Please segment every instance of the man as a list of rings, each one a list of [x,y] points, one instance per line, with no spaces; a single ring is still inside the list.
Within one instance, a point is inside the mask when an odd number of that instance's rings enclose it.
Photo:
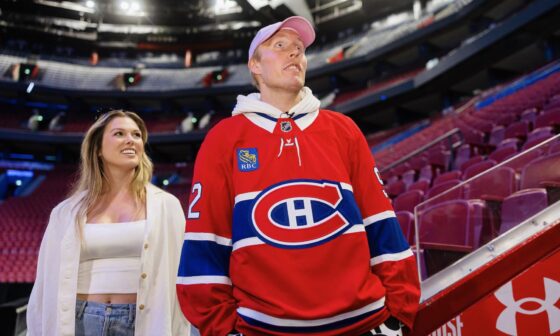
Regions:
[[[385,195],[365,139],[356,125],[348,118],[338,113],[319,109],[319,102],[304,85],[307,66],[305,50],[314,40],[315,33],[310,23],[302,17],[291,17],[283,21],[264,27],[257,34],[250,45],[248,67],[260,92],[238,97],[232,117],[221,122],[210,131],[201,147],[196,162],[177,287],[183,313],[201,334],[222,336],[238,332],[244,335],[401,335],[400,321],[410,329],[418,305],[419,286],[414,257],[403,236],[389,201]]]

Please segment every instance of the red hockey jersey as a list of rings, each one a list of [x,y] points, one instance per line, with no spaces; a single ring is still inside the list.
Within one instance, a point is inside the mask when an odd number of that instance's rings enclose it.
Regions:
[[[276,119],[261,113],[237,115],[222,121],[209,132],[201,147],[196,161],[187,219],[185,237],[177,283],[178,296],[185,316],[204,335],[225,335],[234,329],[246,335],[359,335],[380,324],[391,314],[410,327],[418,305],[419,285],[415,259],[403,236],[390,203],[384,192],[365,138],[351,119],[339,113],[323,110],[288,118]]]

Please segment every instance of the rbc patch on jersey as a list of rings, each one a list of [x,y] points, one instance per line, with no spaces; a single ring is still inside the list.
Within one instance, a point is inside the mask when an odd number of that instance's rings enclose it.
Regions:
[[[258,153],[256,148],[241,148],[237,150],[237,157],[238,167],[241,172],[246,172],[253,171],[259,168],[258,159]]]
[[[264,190],[255,197],[251,212],[251,220],[256,233],[259,238],[271,245],[282,248],[304,248],[322,244],[340,235],[354,225],[361,223],[361,217],[357,208],[351,191],[343,189],[340,183],[329,181],[305,180],[293,180],[274,185]]]

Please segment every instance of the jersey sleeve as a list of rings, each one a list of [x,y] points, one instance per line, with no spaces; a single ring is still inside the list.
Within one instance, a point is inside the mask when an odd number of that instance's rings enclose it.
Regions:
[[[235,301],[232,294],[232,286],[229,274],[229,262],[232,249],[232,232],[231,228],[233,199],[231,189],[231,156],[223,152],[223,142],[217,132],[210,131],[200,149],[196,159],[185,229],[184,239],[181,255],[177,281],[177,291],[181,309],[186,317],[199,331],[201,335],[225,335],[234,329],[237,317]]]
[[[362,214],[368,240],[370,253],[370,263],[372,270],[381,280],[386,290],[386,306],[392,314],[411,329],[419,302],[420,290],[416,260],[403,234],[390,201],[385,192],[371,153],[364,136],[356,125],[352,121],[353,138],[350,153],[355,153],[351,159],[351,180],[356,200]]]

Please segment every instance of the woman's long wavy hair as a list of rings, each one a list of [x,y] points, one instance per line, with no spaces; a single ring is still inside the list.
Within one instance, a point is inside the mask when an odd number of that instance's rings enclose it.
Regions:
[[[88,211],[92,209],[103,193],[107,191],[109,187],[107,177],[101,156],[103,135],[108,124],[115,118],[120,117],[124,117],[132,119],[140,129],[144,146],[147,142],[148,137],[145,123],[136,113],[122,110],[112,110],[105,114],[101,115],[87,131],[81,146],[81,160],[80,164],[79,175],[75,184],[70,193],[71,196],[82,192],[86,192],[77,205],[78,209],[76,217],[76,222],[78,231],[81,237],[82,228],[85,221]],[[139,164],[136,168],[130,187],[135,197],[136,202],[143,204],[146,200],[146,193],[145,186],[151,180],[153,171],[153,165],[147,154],[143,152]]]

